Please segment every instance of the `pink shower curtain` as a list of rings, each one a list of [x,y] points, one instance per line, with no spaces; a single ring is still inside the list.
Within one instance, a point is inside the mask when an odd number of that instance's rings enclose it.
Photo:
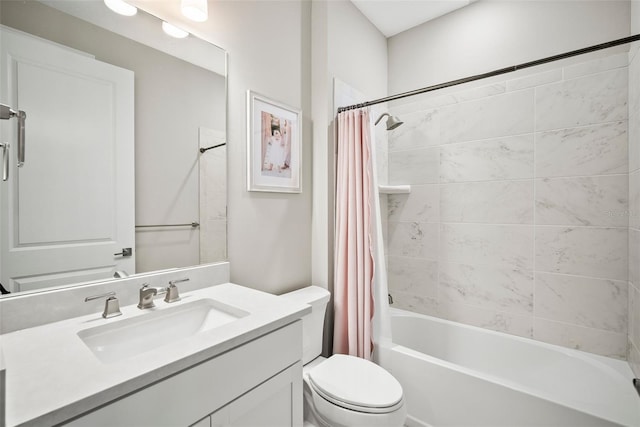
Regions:
[[[338,142],[336,192],[336,229],[335,252],[334,309],[334,353],[354,355],[370,360],[373,348],[372,325],[374,310],[373,288],[374,268],[372,202],[373,204],[371,140],[369,109],[343,111],[338,116]]]

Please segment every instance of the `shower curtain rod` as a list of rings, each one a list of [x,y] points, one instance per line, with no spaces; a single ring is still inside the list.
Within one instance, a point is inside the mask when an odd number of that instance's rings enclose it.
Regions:
[[[469,77],[463,78],[402,93],[358,104],[338,108],[338,113],[349,110],[361,108],[381,103],[395,100],[433,91],[495,76],[508,73],[558,60],[596,51],[640,40],[640,34],[635,35],[588,47],[520,64]]]

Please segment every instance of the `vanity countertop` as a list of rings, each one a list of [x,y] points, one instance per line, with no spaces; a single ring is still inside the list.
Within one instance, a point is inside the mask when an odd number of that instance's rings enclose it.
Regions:
[[[26,329],[2,335],[2,347],[6,372],[6,426],[48,426],[58,424],[192,366],[293,322],[311,310],[309,306],[295,303],[283,298],[230,283],[226,283],[182,294],[182,300],[172,304],[165,304],[160,297],[156,302],[156,308],[140,311],[135,304],[121,308],[123,315],[110,319],[104,319],[97,313]],[[102,363],[77,335],[79,331],[94,327],[195,301],[203,298],[210,298],[251,313],[246,316],[226,325],[166,344],[161,347],[112,363]]]

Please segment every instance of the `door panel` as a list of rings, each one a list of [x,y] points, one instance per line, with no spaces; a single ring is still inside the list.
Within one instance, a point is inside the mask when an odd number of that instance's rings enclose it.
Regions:
[[[17,63],[19,108],[28,111],[29,129],[28,163],[18,170],[17,210],[18,232],[15,236],[15,246],[72,241],[106,240],[112,238],[114,203],[115,191],[113,171],[115,166],[114,139],[114,83],[36,64]],[[91,223],[82,219],[93,218]]]

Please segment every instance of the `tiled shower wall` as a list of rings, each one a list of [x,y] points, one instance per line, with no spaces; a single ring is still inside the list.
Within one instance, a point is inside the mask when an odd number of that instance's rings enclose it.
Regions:
[[[391,108],[406,123],[389,134],[389,184],[412,184],[411,194],[388,196],[387,251],[389,286],[395,306],[500,331],[619,358],[627,358],[628,292],[629,173],[628,158],[628,57],[625,53],[518,77],[509,77],[482,87],[426,98]]]
[[[640,378],[640,43],[636,43],[632,48],[629,57],[630,61],[629,68],[629,183],[630,197],[629,244],[629,349],[628,360],[636,376]]]

